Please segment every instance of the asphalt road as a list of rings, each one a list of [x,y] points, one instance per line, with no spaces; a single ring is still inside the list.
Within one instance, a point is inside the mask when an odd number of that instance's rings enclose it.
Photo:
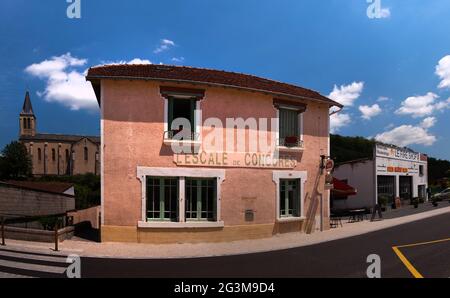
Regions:
[[[392,247],[426,242],[450,238],[450,214],[443,215],[355,237],[309,246],[279,251],[233,256],[186,259],[167,259],[163,260],[153,259],[116,259],[82,258],[82,277],[110,277],[203,278],[281,278],[304,277],[366,277],[366,272],[368,265],[366,261],[368,255],[375,254],[381,256],[381,276],[386,278],[401,277],[414,277],[411,272],[394,251]],[[424,277],[433,277],[446,278],[450,277],[450,241],[445,240],[441,242],[398,248],[404,257],[411,266]]]

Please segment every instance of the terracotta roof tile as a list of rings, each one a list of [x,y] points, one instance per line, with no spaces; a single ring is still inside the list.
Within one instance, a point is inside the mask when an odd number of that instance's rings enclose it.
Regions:
[[[87,80],[94,81],[105,78],[138,79],[146,79],[166,81],[191,82],[231,87],[256,91],[271,93],[275,95],[282,95],[300,98],[306,98],[328,103],[329,105],[342,107],[342,105],[312,90],[289,84],[245,74],[218,70],[180,66],[160,65],[125,65],[107,65],[90,68],[87,76]]]
[[[63,194],[69,189],[74,186],[74,185],[70,183],[54,182],[44,182],[24,181],[7,181],[2,183],[13,186],[26,189],[39,191],[57,194]]]

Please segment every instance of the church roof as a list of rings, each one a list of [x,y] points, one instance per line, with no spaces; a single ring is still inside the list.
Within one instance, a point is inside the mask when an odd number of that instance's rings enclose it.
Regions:
[[[21,114],[19,115],[30,115],[28,116],[34,115],[33,109],[32,106],[29,92],[27,90],[25,97]]]
[[[21,136],[20,139],[22,141],[34,141],[55,142],[67,142],[74,143],[86,138],[93,142],[93,143],[100,144],[100,137],[96,136],[87,136],[73,135],[51,134],[37,134],[34,136]]]

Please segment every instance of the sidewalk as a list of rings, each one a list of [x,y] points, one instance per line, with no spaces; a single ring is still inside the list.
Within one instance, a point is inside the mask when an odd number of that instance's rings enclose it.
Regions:
[[[443,207],[425,212],[373,222],[368,221],[353,223],[348,223],[343,220],[343,227],[341,227],[322,232],[316,232],[309,235],[302,233],[291,233],[273,236],[272,238],[253,240],[247,240],[224,243],[178,244],[166,244],[162,245],[126,243],[100,243],[72,240],[68,240],[60,243],[61,253],[68,254],[75,254],[86,257],[133,258],[149,259],[156,258],[188,258],[218,256],[253,253],[286,249],[311,245],[355,236],[435,216],[450,213],[450,207]],[[7,246],[14,249],[35,250],[44,251],[47,253],[51,252],[52,244],[46,243],[35,243],[12,240],[7,240]]]

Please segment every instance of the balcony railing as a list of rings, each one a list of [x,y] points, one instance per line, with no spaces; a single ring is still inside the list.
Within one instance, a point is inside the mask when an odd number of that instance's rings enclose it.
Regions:
[[[304,142],[300,137],[296,136],[292,136],[290,137],[280,138],[278,141],[278,146],[283,147],[294,149],[304,149]]]

